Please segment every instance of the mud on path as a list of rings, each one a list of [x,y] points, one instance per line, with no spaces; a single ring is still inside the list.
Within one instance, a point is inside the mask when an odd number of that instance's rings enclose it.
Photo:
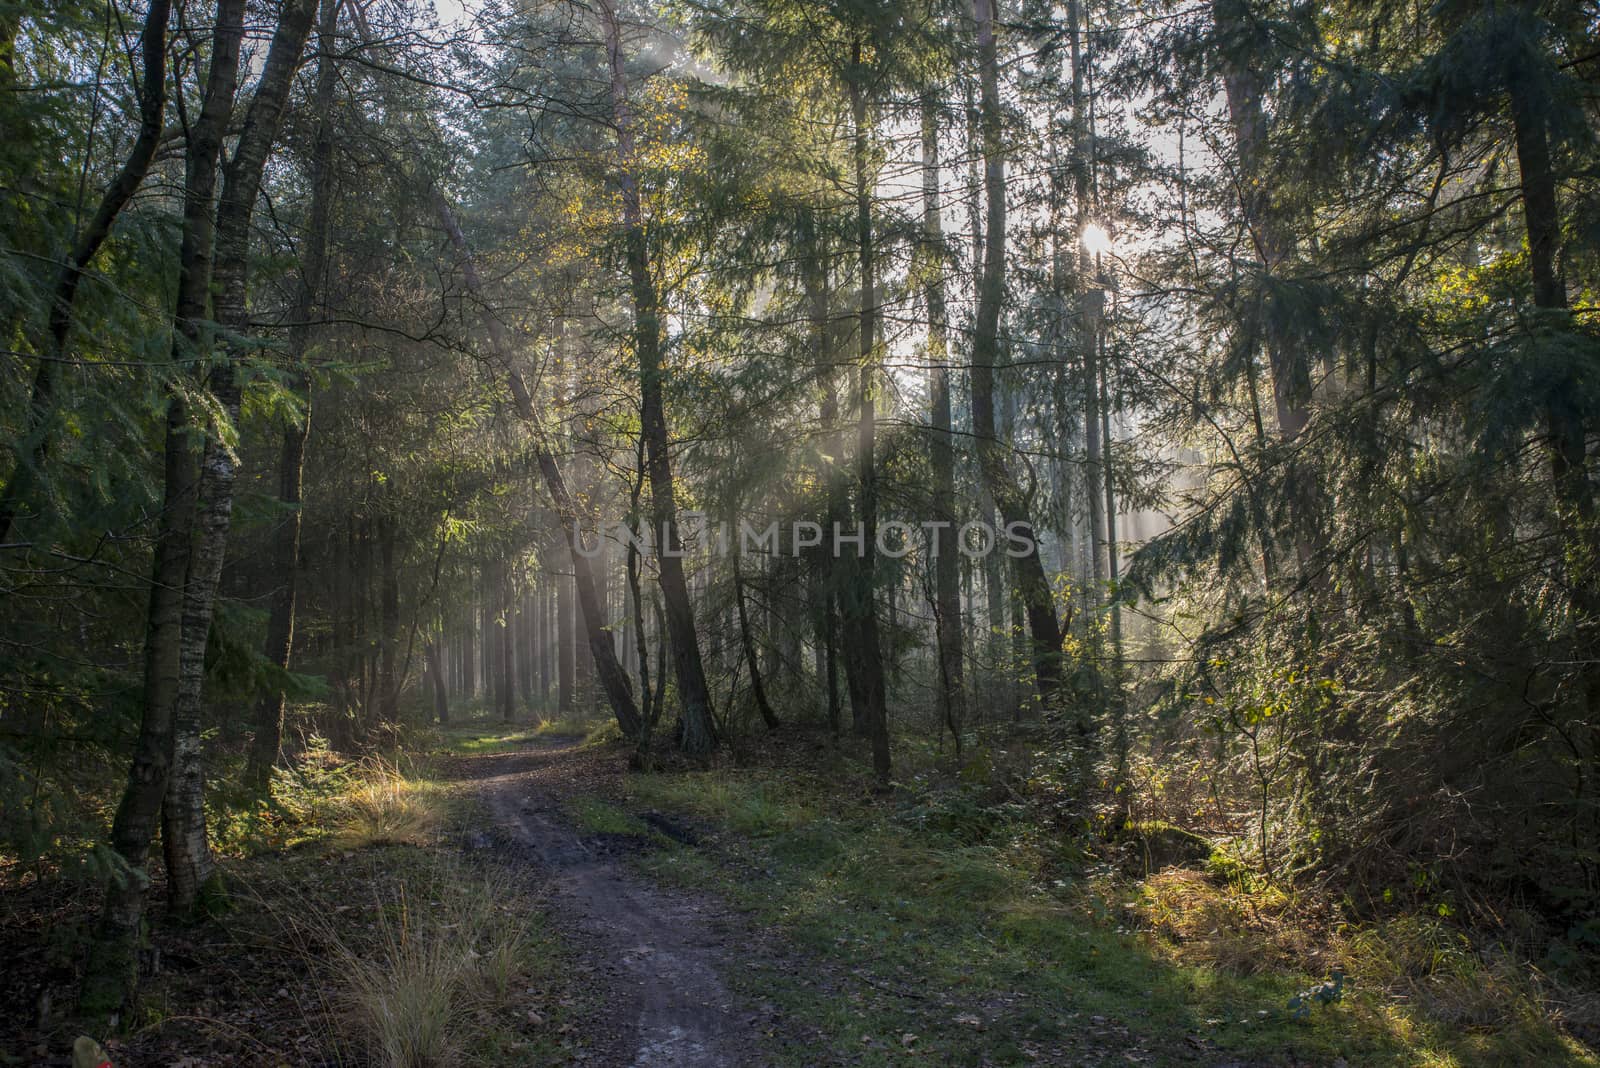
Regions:
[[[708,1068],[769,1064],[782,1027],[770,1006],[752,1004],[730,989],[727,978],[746,968],[753,955],[770,954],[766,939],[739,917],[705,896],[659,885],[629,865],[631,846],[616,840],[627,836],[586,834],[570,824],[563,803],[577,796],[609,793],[619,773],[616,754],[581,748],[578,738],[539,738],[520,751],[457,758],[446,771],[480,792],[495,823],[471,844],[525,854],[548,880],[550,910],[564,937],[599,984],[603,1007],[596,1034],[588,1035],[587,1062],[636,1068]]]

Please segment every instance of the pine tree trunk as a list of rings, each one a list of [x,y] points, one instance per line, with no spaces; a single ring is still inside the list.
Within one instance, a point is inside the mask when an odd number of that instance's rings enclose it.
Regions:
[[[1014,533],[1031,546],[1025,554],[1013,557],[1014,577],[1025,606],[1031,634],[1036,678],[1041,696],[1049,702],[1060,688],[1062,637],[1055,612],[1051,585],[1045,573],[1025,495],[1009,468],[1004,444],[997,438],[995,425],[994,370],[998,353],[999,318],[1004,294],[1006,193],[996,50],[993,29],[992,0],[974,0],[980,71],[980,120],[984,161],[984,184],[987,201],[984,258],[973,341],[972,418],[981,471],[1006,528],[1001,534]]]
[[[600,11],[606,26],[611,102],[618,143],[618,176],[621,193],[626,256],[634,307],[634,340],[639,366],[642,434],[645,440],[651,489],[652,519],[658,541],[658,566],[682,711],[680,746],[687,754],[704,754],[715,749],[717,742],[712,715],[712,704],[694,620],[694,612],[683,568],[665,414],[657,293],[651,273],[639,191],[633,171],[634,138],[622,50],[620,24],[611,0],[601,0]]]
[[[515,634],[517,683],[518,697],[523,705],[531,708],[533,697],[533,627],[532,594],[530,589],[518,595],[515,617]]]
[[[575,600],[572,594],[572,578],[558,575],[556,605],[558,637],[557,642],[557,706],[559,715],[565,717],[573,714],[575,705]]]
[[[499,597],[502,613],[499,629],[500,643],[499,667],[500,673],[499,696],[501,722],[508,724],[515,722],[515,698],[513,622],[514,611],[508,565],[502,562],[499,568]]]
[[[136,994],[137,946],[149,881],[145,866],[167,792],[174,752],[174,723],[180,680],[185,583],[189,568],[189,540],[198,484],[187,408],[180,388],[169,395],[165,435],[163,508],[159,516],[147,613],[142,713],[127,783],[112,825],[111,845],[128,869],[123,878],[109,879],[104,902],[87,954],[79,1006],[81,1015],[100,1030],[114,1027]],[[244,0],[219,0],[205,99],[192,127],[186,179],[173,359],[181,367],[203,346],[212,276],[216,174],[224,126],[236,86],[244,13]]]
[[[201,466],[194,542],[185,586],[179,695],[174,717],[174,760],[163,820],[163,837],[171,905],[179,913],[191,911],[212,872],[204,815],[204,774],[200,735],[205,656],[231,522],[237,458],[222,438],[223,424],[209,426]],[[295,71],[302,59],[316,0],[288,0],[282,9],[257,90],[248,109],[235,152],[224,168],[224,182],[216,214],[215,321],[237,336],[248,332],[247,287],[249,228],[266,160],[275,141]],[[243,385],[232,357],[215,369],[210,385],[226,425],[237,426]]]
[[[847,641],[846,673],[857,714],[871,743],[874,771],[880,789],[889,786],[891,759],[887,722],[887,699],[877,615],[875,560],[877,525],[877,494],[875,452],[876,424],[875,397],[877,310],[875,249],[871,215],[871,190],[868,163],[869,141],[867,101],[863,86],[862,44],[859,38],[853,44],[852,67],[858,73],[850,78],[849,89],[854,130],[853,147],[857,240],[860,280],[860,305],[858,317],[857,421],[857,507],[864,544],[853,562],[855,579],[843,606]]]
[[[1577,658],[1583,667],[1585,701],[1594,732],[1600,728],[1600,603],[1600,565],[1595,544],[1595,508],[1587,461],[1587,427],[1571,398],[1581,391],[1576,377],[1570,371],[1550,387],[1550,398],[1546,403],[1546,432],[1551,480],[1557,504],[1557,522],[1563,544],[1565,579],[1571,591],[1573,626],[1577,642]],[[1560,270],[1561,226],[1557,184],[1551,158],[1545,114],[1527,79],[1515,78],[1510,81],[1510,99],[1534,301],[1553,325],[1571,328],[1566,284]]]
[[[476,670],[476,619],[473,609],[469,603],[462,624],[461,653],[461,686],[463,697],[469,704],[476,701],[478,694]]]
[[[424,656],[432,688],[435,719],[441,725],[448,725],[450,721],[448,690],[442,666],[438,640],[429,640],[424,647]]]
[[[930,95],[922,101],[922,151],[924,234],[929,258],[927,290],[930,415],[929,455],[931,479],[931,520],[939,525],[930,533],[930,553],[935,574],[934,615],[936,656],[939,674],[939,707],[959,756],[966,713],[964,669],[954,482],[954,448],[944,267],[945,260],[940,201],[939,123],[938,102]]]
[[[843,435],[838,423],[839,402],[835,364],[836,358],[827,243],[817,230],[814,218],[808,215],[802,220],[803,278],[812,338],[814,373],[818,383],[818,418],[830,461],[819,475],[826,489],[826,533],[816,555],[814,572],[818,605],[816,632],[820,677],[826,680],[825,711],[832,736],[837,740],[841,727],[842,712],[838,684],[837,638],[838,627],[837,592],[849,578],[843,558],[826,550],[834,524],[842,520],[844,491],[842,476]]]
[[[291,662],[297,595],[302,517],[303,460],[311,427],[311,382],[303,367],[312,338],[311,317],[324,282],[333,181],[334,130],[331,114],[337,71],[332,55],[337,31],[338,0],[322,0],[319,32],[320,57],[314,97],[318,124],[311,165],[312,195],[301,275],[286,358],[306,396],[302,421],[281,420],[280,502],[290,510],[274,533],[273,575],[277,583],[272,594],[264,657],[281,670],[288,670]],[[272,769],[280,755],[286,701],[281,689],[263,698],[258,707],[256,728],[246,778],[256,790],[266,790]]]
[[[400,648],[399,568],[396,525],[392,516],[382,511],[376,520],[380,577],[380,626],[378,656],[378,675],[375,690],[379,722],[390,728],[399,722],[399,697],[402,681],[399,668]]]

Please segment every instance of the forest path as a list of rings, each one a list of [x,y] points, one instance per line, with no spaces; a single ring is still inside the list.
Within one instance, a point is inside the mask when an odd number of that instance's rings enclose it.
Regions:
[[[588,832],[574,826],[562,803],[605,792],[606,781],[619,775],[614,754],[608,759],[572,736],[538,737],[521,750],[456,758],[451,777],[474,784],[492,813],[493,829],[474,838],[475,847],[521,849],[549,879],[550,905],[564,937],[599,984],[604,1005],[596,1028],[605,1033],[585,1035],[594,1062],[643,1068],[662,1066],[739,1066],[766,1063],[761,1038],[772,1026],[770,1007],[752,1007],[731,991],[723,978],[744,965],[765,942],[718,902],[656,884],[628,863],[627,855],[639,847],[631,836]]]

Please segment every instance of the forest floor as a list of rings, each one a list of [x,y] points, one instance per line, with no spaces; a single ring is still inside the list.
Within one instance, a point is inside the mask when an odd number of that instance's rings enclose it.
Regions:
[[[526,852],[549,879],[548,904],[571,954],[592,964],[605,981],[606,1063],[642,1065],[1098,1065],[1115,1064],[1300,1065],[1597,1064],[1590,1049],[1516,1008],[1496,1024],[1460,1016],[1456,1001],[1440,1019],[1426,1016],[1408,995],[1351,985],[1348,998],[1293,1000],[1326,985],[1327,973],[1307,931],[1231,930],[1200,872],[1174,870],[1154,879],[1040,881],[1039,842],[1008,839],[989,813],[963,807],[967,793],[929,769],[910,770],[908,786],[887,799],[872,792],[861,761],[815,732],[788,730],[746,744],[711,767],[672,764],[648,775],[625,771],[628,751],[619,743],[479,727],[452,731],[448,777],[476,784],[494,816],[494,834]],[[1164,923],[1175,940],[1228,949],[1195,959],[1168,952],[1153,930]],[[1473,972],[1469,984],[1488,991],[1495,979]],[[1171,913],[1193,912],[1188,931]]]
[[[444,730],[413,752],[355,762],[312,751],[279,781],[272,804],[244,811],[219,789],[213,828],[234,905],[221,917],[184,925],[154,913],[140,1016],[109,1049],[117,1067],[408,1064],[679,1066],[966,1065],[1600,1065],[1594,1055],[1516,985],[1414,935],[1358,943],[1427,957],[1430,972],[1402,983],[1397,965],[1361,970],[1359,955],[1327,952],[1328,932],[1305,929],[1301,912],[1256,890],[1248,903],[1194,866],[1138,875],[1099,871],[1070,854],[1071,837],[1040,827],[1037,813],[986,798],[936,753],[902,752],[902,785],[889,797],[873,792],[862,755],[815,732],[787,729],[746,742],[707,766],[670,761],[652,773],[629,772],[623,744],[561,728],[504,726],[480,719]],[[0,1065],[65,1065],[77,949],[95,913],[95,879],[13,862],[0,865]],[[1333,967],[1356,970],[1333,997],[1294,1000],[1326,985]]]

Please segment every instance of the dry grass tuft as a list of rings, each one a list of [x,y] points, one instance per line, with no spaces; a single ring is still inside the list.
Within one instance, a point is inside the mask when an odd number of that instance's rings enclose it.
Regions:
[[[362,764],[355,784],[343,800],[333,834],[333,843],[343,848],[357,848],[374,845],[425,845],[431,842],[443,821],[438,802],[419,790],[418,786],[404,776],[396,765],[381,758],[368,758]]]
[[[378,892],[374,924],[347,926],[321,921],[311,942],[319,946],[330,989],[326,1004],[334,1046],[357,1062],[385,1068],[441,1068],[462,1063],[471,1049],[483,1010],[505,1009],[524,977],[532,939],[526,918],[506,902],[516,900],[511,888],[500,881],[464,870],[457,861],[431,860],[424,871]]]

